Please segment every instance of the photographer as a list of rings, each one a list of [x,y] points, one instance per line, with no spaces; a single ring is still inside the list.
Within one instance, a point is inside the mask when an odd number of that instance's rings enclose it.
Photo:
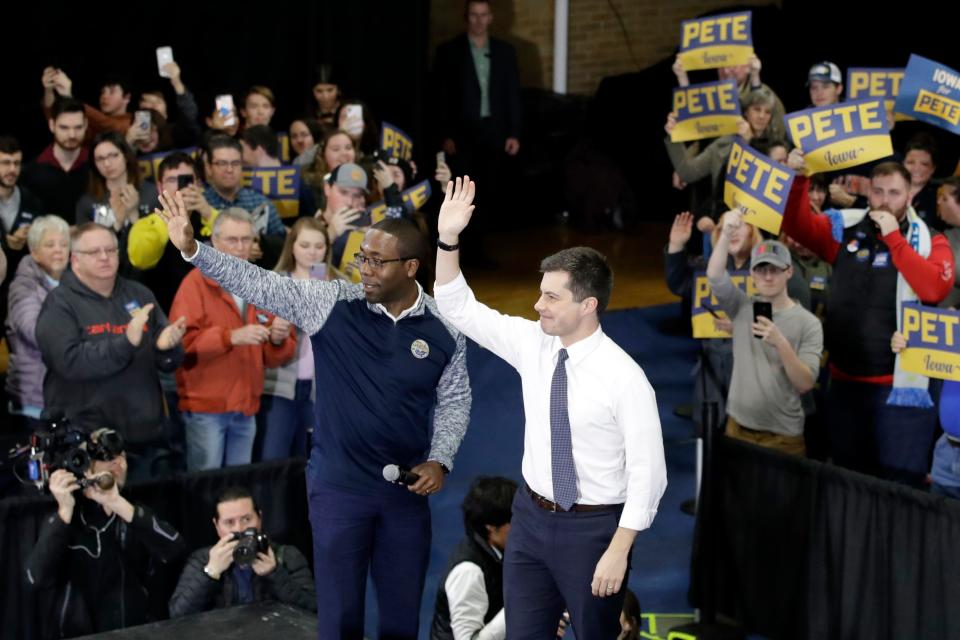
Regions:
[[[44,521],[38,541],[26,561],[27,588],[48,594],[52,599],[41,599],[42,638],[69,637],[137,625],[148,621],[149,596],[145,585],[150,565],[155,561],[167,563],[179,556],[184,549],[183,539],[177,531],[142,505],[134,505],[120,494],[126,482],[127,464],[122,441],[116,432],[102,429],[91,434],[85,446],[92,460],[84,475],[86,480],[111,475],[114,482],[93,483],[83,489],[79,498],[75,493],[82,488],[77,474],[62,468],[53,472],[49,479],[50,492],[57,502],[57,512]],[[100,487],[112,483],[108,490]]]
[[[231,487],[218,498],[213,521],[219,540],[215,545],[197,550],[188,559],[169,605],[170,617],[178,617],[207,610],[269,600],[276,600],[316,612],[316,594],[312,575],[305,557],[295,547],[267,542],[265,534],[261,536],[261,513],[249,491],[241,487]]]
[[[787,283],[794,273],[789,249],[780,242],[769,240],[757,244],[751,252],[750,269],[758,296],[754,302],[735,285],[726,269],[728,248],[731,239],[745,224],[738,209],[725,213],[721,234],[708,263],[707,273],[711,288],[721,309],[733,320],[733,371],[727,402],[726,435],[794,455],[806,456],[803,433],[804,415],[800,396],[813,388],[818,373],[823,344],[822,328],[818,319],[788,295]]]

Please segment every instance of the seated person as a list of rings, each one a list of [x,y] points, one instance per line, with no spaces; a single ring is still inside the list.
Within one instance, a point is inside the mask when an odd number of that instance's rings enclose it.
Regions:
[[[213,521],[219,540],[214,546],[198,549],[188,559],[169,605],[171,618],[208,610],[268,600],[275,600],[313,611],[317,608],[316,595],[313,578],[306,559],[295,547],[268,542],[267,549],[241,558],[236,552],[240,542],[235,535],[252,529],[261,534],[261,513],[250,492],[242,487],[231,487],[218,497]]]
[[[102,632],[149,622],[149,596],[145,585],[151,565],[157,561],[168,563],[181,555],[185,548],[183,539],[173,527],[159,518],[146,506],[131,503],[121,494],[127,478],[127,462],[122,438],[113,430],[101,429],[92,433],[85,444],[92,460],[86,479],[112,475],[113,482],[91,484],[82,489],[77,476],[65,469],[54,470],[49,479],[49,489],[57,504],[57,511],[44,521],[37,542],[26,561],[27,587],[51,598],[41,598],[42,625],[40,637],[65,637]]]
[[[430,636],[431,640],[487,638],[504,638],[506,630],[503,596],[503,554],[511,526],[512,504],[518,485],[508,478],[481,476],[474,480],[462,504],[466,535],[452,554],[438,593]]]

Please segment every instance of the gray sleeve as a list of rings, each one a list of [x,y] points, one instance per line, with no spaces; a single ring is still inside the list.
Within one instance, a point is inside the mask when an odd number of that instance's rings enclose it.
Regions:
[[[807,312],[806,319],[796,351],[798,358],[811,369],[814,379],[818,378],[823,349],[823,331],[821,322],[813,315]]]
[[[746,293],[735,285],[733,283],[728,272],[724,271],[722,275],[718,278],[709,278],[710,286],[713,294],[716,298],[720,308],[732,319],[736,316],[738,311],[742,305],[747,299]]]
[[[198,251],[190,260],[204,275],[216,281],[227,291],[294,324],[308,335],[312,335],[321,329],[337,301],[347,296],[349,286],[340,281],[297,280],[261,268],[248,262],[220,252],[206,245],[198,243]]]
[[[668,155],[675,170],[682,180],[690,184],[711,176],[719,149],[718,144],[723,138],[718,139],[709,145],[701,152],[692,158],[686,153],[686,149],[683,144],[673,142],[666,138],[665,142]]]
[[[456,332],[456,347],[454,355],[444,370],[437,387],[437,402],[434,414],[432,439],[429,459],[442,463],[449,469],[453,469],[453,460],[465,434],[469,422],[472,399],[471,390],[466,362],[466,338],[462,333]]]

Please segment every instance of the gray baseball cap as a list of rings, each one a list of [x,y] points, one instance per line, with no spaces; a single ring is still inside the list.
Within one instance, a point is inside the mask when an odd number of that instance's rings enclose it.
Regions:
[[[779,241],[771,240],[765,240],[754,247],[751,254],[751,259],[750,266],[751,270],[762,264],[768,263],[783,269],[792,266],[792,262],[791,255],[788,248]]]
[[[332,185],[347,188],[359,188],[368,193],[368,179],[367,174],[362,167],[354,163],[345,163],[336,167],[327,177],[327,182]]]

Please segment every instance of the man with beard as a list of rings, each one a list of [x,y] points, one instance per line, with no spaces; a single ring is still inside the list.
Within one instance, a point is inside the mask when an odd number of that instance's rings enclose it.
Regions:
[[[58,215],[70,223],[74,223],[76,202],[87,189],[89,168],[88,164],[89,152],[82,144],[88,127],[83,104],[73,99],[60,99],[53,104],[48,125],[54,141],[29,165],[24,169],[22,182],[28,189],[39,197],[43,207],[42,213]]]
[[[88,120],[89,127],[86,133],[85,143],[89,144],[96,135],[104,131],[115,131],[124,135],[133,122],[133,116],[127,109],[132,96],[129,82],[118,77],[105,78],[101,85],[98,109],[90,105],[84,104],[84,113]],[[49,116],[49,111],[58,99],[73,98],[72,81],[64,70],[53,67],[45,67],[41,80],[44,90],[42,105],[45,115]]]
[[[937,415],[927,389],[927,378],[902,371],[890,347],[890,336],[897,330],[904,302],[917,302],[934,305],[947,296],[954,283],[954,257],[945,236],[929,228],[910,206],[910,173],[898,162],[882,162],[872,170],[868,210],[828,210],[825,215],[815,215],[809,201],[808,178],[799,174],[792,185],[781,230],[833,265],[830,300],[826,321],[826,347],[831,356],[831,381],[825,403],[825,419],[834,461],[845,467],[918,486],[924,482],[937,425]],[[802,151],[792,151],[787,164],[800,174],[807,173]]]
[[[26,577],[29,588],[53,597],[40,600],[46,605],[41,608],[45,628],[37,635],[42,638],[71,637],[142,624],[150,620],[150,602],[146,584],[154,562],[169,563],[185,551],[185,542],[176,530],[143,505],[132,503],[121,494],[127,479],[127,461],[123,440],[114,430],[100,429],[91,434],[85,445],[92,461],[85,479],[101,479],[105,475],[112,476],[113,482],[93,482],[82,488],[78,477],[64,469],[54,470],[49,479],[50,492],[57,504],[57,511],[44,521],[37,542],[26,561]]]

